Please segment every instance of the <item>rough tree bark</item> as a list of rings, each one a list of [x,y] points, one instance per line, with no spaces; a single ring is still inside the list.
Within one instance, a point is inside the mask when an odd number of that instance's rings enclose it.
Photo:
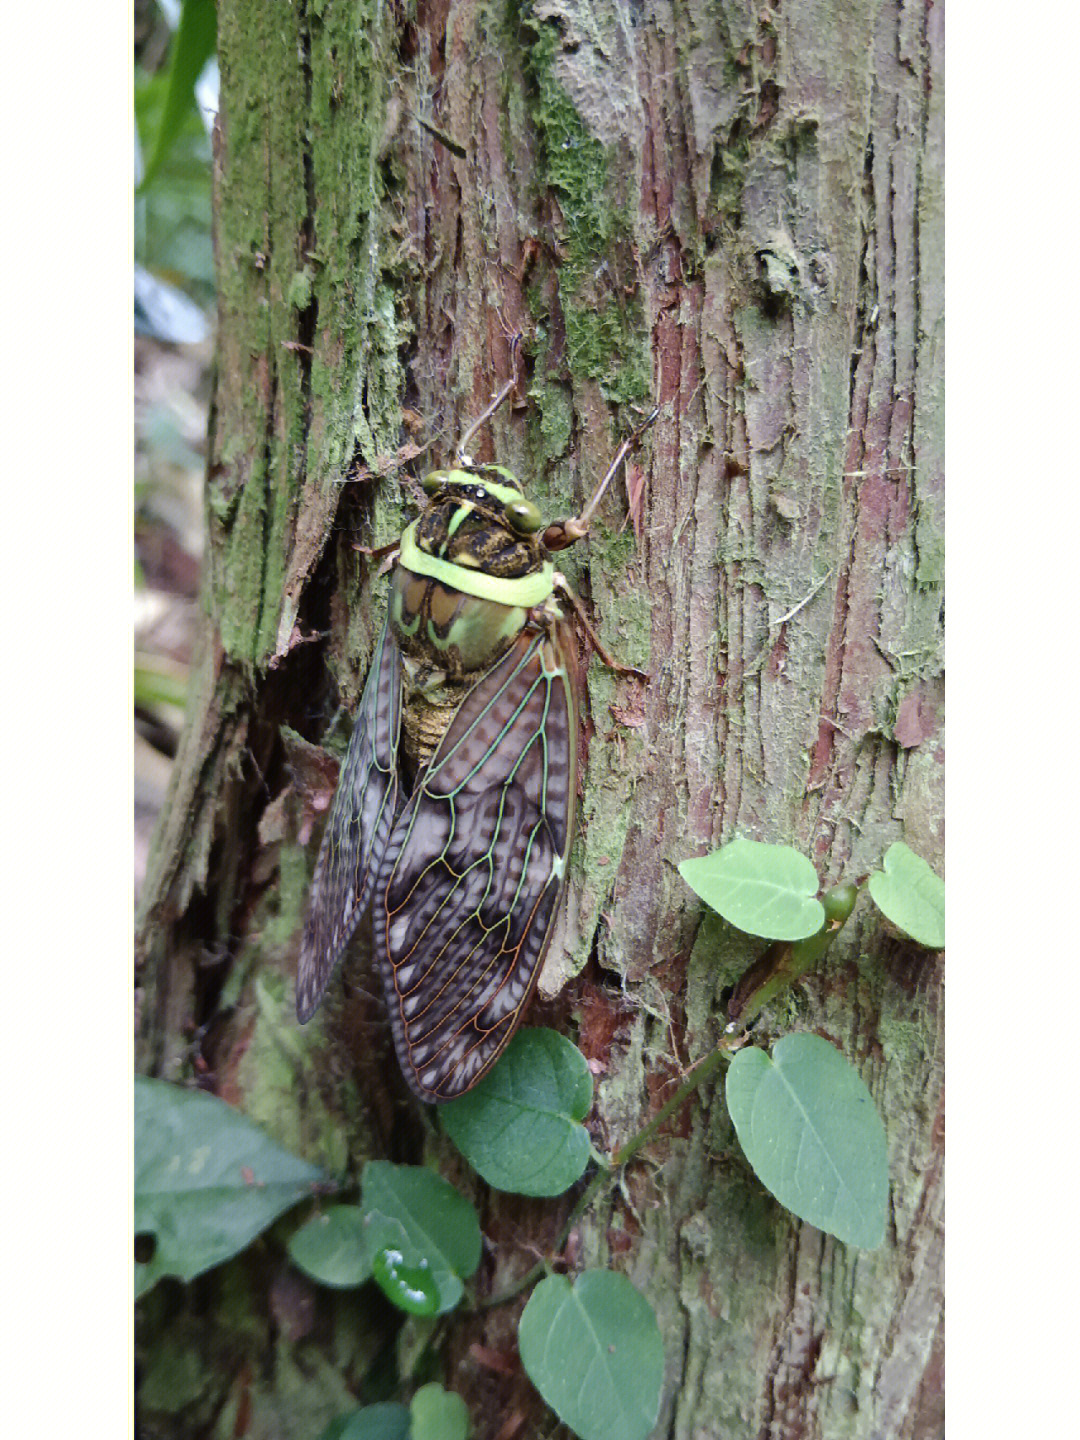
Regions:
[[[499,1289],[550,1249],[573,1199],[535,1203],[487,1193],[404,1098],[360,961],[321,1020],[299,1031],[291,1011],[301,919],[321,825],[304,784],[327,737],[343,738],[382,613],[384,583],[359,549],[396,536],[408,512],[401,460],[430,440],[436,461],[508,372],[508,335],[522,331],[527,365],[517,401],[494,420],[489,444],[549,516],[572,513],[642,405],[656,397],[662,413],[633,467],[646,486],[639,504],[616,492],[569,563],[611,649],[653,674],[647,689],[591,663],[585,693],[583,788],[568,903],[544,985],[560,993],[533,1013],[574,1035],[598,1072],[594,1135],[610,1149],[642,1123],[719,1033],[719,996],[755,951],[702,910],[673,867],[735,835],[796,845],[811,855],[825,883],[865,875],[898,837],[942,870],[943,8],[931,0],[352,0],[218,0],[222,102],[215,153],[221,330],[207,495],[206,628],[182,745],[144,891],[139,934],[139,1065],[147,1072],[216,1089],[298,1154],[354,1175],[367,1157],[432,1158],[477,1200],[489,1245],[480,1290]],[[885,1248],[860,1254],[791,1219],[741,1163],[719,1088],[699,1095],[570,1239],[572,1264],[616,1264],[647,1292],[660,1317],[668,1367],[658,1437],[925,1437],[941,1433],[942,977],[939,958],[890,936],[864,898],[823,970],[763,1017],[761,1034],[816,1029],[859,1063],[890,1136],[891,1219]],[[140,1406],[146,1435],[307,1435],[377,1388],[389,1321],[353,1296],[314,1290],[288,1268],[277,1236],[191,1287],[161,1286],[142,1304]],[[451,1322],[441,1378],[465,1397],[481,1438],[518,1413],[524,1434],[556,1434],[555,1423],[513,1362],[515,1306]]]

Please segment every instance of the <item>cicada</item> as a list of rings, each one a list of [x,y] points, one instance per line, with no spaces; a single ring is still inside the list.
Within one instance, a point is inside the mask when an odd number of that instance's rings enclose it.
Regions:
[[[537,982],[565,883],[574,821],[577,747],[576,656],[571,613],[585,619],[551,556],[585,535],[599,497],[644,425],[624,442],[590,503],[578,518],[547,525],[510,470],[469,460],[463,446],[514,385],[511,379],[462,441],[455,466],[425,476],[426,508],[401,536],[391,578],[387,621],[377,643],[322,842],[301,945],[296,992],[298,1020],[310,1019],[361,916],[373,905],[375,947],[397,1055],[408,1086],[425,1102],[442,1102],[468,1091],[489,1071],[511,1038]]]

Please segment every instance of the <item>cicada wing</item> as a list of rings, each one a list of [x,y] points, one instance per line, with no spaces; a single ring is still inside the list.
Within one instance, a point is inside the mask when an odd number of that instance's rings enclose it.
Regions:
[[[561,623],[548,633],[523,632],[505,656],[470,691],[394,825],[376,886],[376,951],[383,976],[396,1048],[406,1080],[423,1101],[444,1101],[469,1090],[492,1065],[514,1032],[538,976],[564,880],[573,826],[576,753],[570,636]]]
[[[299,1023],[306,1023],[317,1009],[332,973],[373,892],[375,880],[398,807],[398,760],[402,700],[401,655],[386,625],[379,640],[339,778],[316,867],[302,939],[296,986],[296,1006]]]

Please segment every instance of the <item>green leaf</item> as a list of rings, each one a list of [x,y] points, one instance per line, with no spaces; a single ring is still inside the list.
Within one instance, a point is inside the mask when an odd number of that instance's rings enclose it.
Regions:
[[[135,1081],[135,1233],[153,1235],[156,1245],[150,1261],[136,1264],[136,1296],[144,1294],[165,1274],[187,1281],[239,1252],[280,1215],[329,1179],[321,1170],[286,1153],[236,1110],[209,1094],[142,1077]]]
[[[157,277],[181,285],[186,293],[204,307],[212,305],[215,287],[212,234],[211,146],[199,116],[191,111],[152,185],[135,191],[135,259]],[[150,76],[135,71],[135,110],[139,137],[153,136],[159,127],[167,95],[167,77],[161,73]]]
[[[186,704],[188,681],[188,673],[169,663],[144,656],[141,664],[136,664],[134,672],[134,699],[136,708],[153,709],[163,705],[169,705],[182,709]]]
[[[625,1276],[610,1270],[592,1270],[579,1275],[572,1288],[565,1276],[551,1275],[534,1288],[519,1323],[519,1348],[524,1369],[548,1405],[583,1440],[645,1440],[658,1418],[664,1371],[664,1351],[657,1320],[650,1304]]]
[[[683,879],[706,903],[737,928],[768,939],[794,941],[807,938],[820,930],[826,917],[816,894],[820,882],[811,861],[789,846],[762,844],[739,837],[707,856],[683,861],[678,867]]]
[[[418,1277],[430,1278],[437,1297],[436,1312],[442,1313],[455,1307],[463,1292],[462,1280],[476,1271],[481,1255],[481,1234],[475,1210],[471,1203],[442,1178],[424,1167],[402,1166],[374,1160],[363,1167],[362,1200],[365,1251],[376,1278],[392,1300],[403,1308],[408,1288],[428,1293]]]
[[[410,1440],[465,1440],[469,1433],[469,1416],[464,1402],[458,1394],[447,1391],[438,1383],[431,1383],[421,1387],[414,1396],[410,1408],[412,1426]]]
[[[888,1193],[888,1169],[885,1131],[870,1094],[854,1067],[830,1043],[818,1036],[802,1033],[785,1036],[775,1045],[771,1059],[762,1049],[751,1047],[737,1051],[726,1078],[727,1105],[742,1148],[760,1180],[781,1203],[801,1219],[862,1249],[876,1249],[884,1240]]]
[[[319,1440],[410,1440],[410,1412],[402,1405],[389,1402],[380,1402],[337,1417],[323,1433]]]
[[[320,1284],[336,1288],[354,1288],[364,1283],[372,1274],[371,1262],[365,1248],[363,1212],[357,1205],[338,1205],[313,1216],[293,1234],[288,1243],[288,1252],[295,1265]]]
[[[930,869],[929,865],[902,842],[893,842],[883,857],[884,869],[873,873],[867,882],[871,897],[888,920],[920,944],[932,949],[942,949],[945,944],[945,883]]]
[[[471,1092],[440,1107],[439,1115],[443,1128],[476,1171],[495,1189],[532,1196],[552,1196],[562,1193],[578,1180],[588,1164],[591,1148],[590,1136],[581,1123],[592,1105],[593,1085],[585,1057],[569,1040],[551,1029],[533,1028],[518,1032],[494,1070]]]
[[[430,1263],[425,1257],[414,1265],[409,1265],[403,1252],[397,1248],[385,1247],[376,1251],[372,1259],[372,1274],[377,1283],[394,1305],[412,1315],[430,1317],[440,1313],[441,1295],[437,1284],[430,1271]]]
[[[184,0],[180,21],[171,43],[168,91],[155,145],[142,182],[143,189],[150,184],[183,126],[186,118],[195,105],[194,86],[216,46],[216,0]]]

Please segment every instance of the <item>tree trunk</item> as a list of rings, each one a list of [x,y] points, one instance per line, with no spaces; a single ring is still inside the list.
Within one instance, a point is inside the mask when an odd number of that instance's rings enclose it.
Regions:
[[[523,333],[523,381],[476,447],[515,471],[546,517],[574,514],[643,406],[661,413],[630,469],[644,496],[610,495],[590,540],[567,553],[568,566],[610,650],[653,675],[647,688],[591,662],[583,698],[582,792],[567,906],[533,1015],[574,1035],[598,1075],[593,1138],[610,1151],[655,1112],[724,1024],[719,998],[757,951],[703,909],[674,866],[735,836],[793,844],[811,856],[824,883],[863,877],[899,837],[941,871],[943,856],[943,153],[942,6],[898,0],[506,0],[218,2],[222,101],[216,146],[219,355],[207,492],[206,627],[181,748],[144,889],[139,936],[140,1068],[178,1082],[196,1076],[304,1157],[353,1175],[371,1155],[431,1160],[476,1198],[489,1247],[480,1292],[499,1290],[550,1251],[573,1200],[527,1201],[486,1191],[406,1101],[364,965],[355,962],[321,1020],[296,1028],[291,986],[320,827],[317,744],[346,734],[384,608],[385,581],[363,550],[393,540],[409,515],[403,464],[419,444],[438,462],[509,371],[509,336]],[[942,974],[939,957],[888,935],[865,897],[822,969],[763,1015],[758,1035],[817,1030],[858,1063],[889,1131],[891,1208],[886,1246],[863,1254],[793,1220],[741,1161],[720,1088],[705,1087],[570,1236],[571,1265],[615,1264],[643,1289],[659,1314],[668,1370],[657,1437],[926,1437],[942,1433]],[[140,1405],[147,1434],[310,1436],[361,1396],[375,1399],[386,1326],[353,1295],[308,1290],[272,1240],[185,1290],[161,1286],[142,1304]],[[520,1304],[449,1320],[441,1379],[464,1396],[480,1438],[518,1413],[522,1435],[554,1434],[554,1421],[511,1357]]]

